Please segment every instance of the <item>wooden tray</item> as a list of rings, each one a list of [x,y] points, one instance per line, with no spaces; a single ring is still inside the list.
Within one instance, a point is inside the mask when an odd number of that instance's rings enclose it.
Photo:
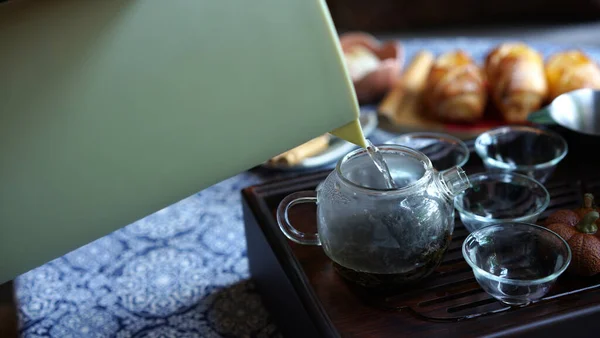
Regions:
[[[483,291],[476,282],[472,272],[462,257],[460,246],[468,233],[457,217],[453,239],[442,263],[436,271],[419,285],[388,294],[369,292],[349,284],[339,277],[320,247],[302,246],[287,240],[278,228],[275,218],[275,209],[282,198],[295,191],[314,189],[326,176],[328,172],[312,174],[250,187],[242,191],[246,234],[251,275],[266,304],[287,337],[400,337],[404,336],[449,337],[486,336],[536,336],[581,333],[577,336],[597,336],[600,329],[600,276],[581,278],[563,274],[549,294],[540,302],[521,308],[510,308],[498,302]],[[546,185],[552,197],[550,205],[539,221],[556,209],[575,207],[581,203],[583,192],[592,192],[600,197],[600,171],[596,161],[578,166],[577,155],[569,154]],[[304,224],[306,230],[315,229],[315,207],[303,204],[289,210],[294,224]],[[483,171],[481,161],[473,152],[465,170],[469,173]]]

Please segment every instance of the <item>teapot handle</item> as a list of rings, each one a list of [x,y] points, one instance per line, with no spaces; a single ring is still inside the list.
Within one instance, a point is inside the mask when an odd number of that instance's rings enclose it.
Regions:
[[[298,230],[291,224],[288,215],[289,209],[295,205],[306,203],[316,203],[317,199],[315,191],[299,191],[291,194],[285,197],[279,204],[276,215],[278,224],[281,230],[287,238],[299,244],[320,246],[321,244],[318,233],[305,233]]]

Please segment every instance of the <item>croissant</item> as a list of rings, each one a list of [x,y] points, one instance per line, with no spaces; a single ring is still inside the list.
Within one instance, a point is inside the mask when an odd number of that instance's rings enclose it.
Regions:
[[[485,60],[485,69],[489,85],[491,100],[507,122],[522,122],[526,120],[529,113],[540,108],[548,94],[548,86],[544,71],[543,56],[524,43],[503,43],[490,51]]]
[[[432,117],[442,120],[457,122],[473,122],[478,120],[483,116],[487,98],[484,75],[482,71],[468,54],[460,50],[445,53],[437,57],[431,68],[426,81],[425,90],[423,94],[424,103]]]
[[[587,88],[600,89],[600,69],[597,64],[590,59],[586,54],[578,50],[570,50],[559,52],[551,56],[546,62],[545,69],[547,79],[549,87],[550,96],[551,100],[564,93],[578,89]]]

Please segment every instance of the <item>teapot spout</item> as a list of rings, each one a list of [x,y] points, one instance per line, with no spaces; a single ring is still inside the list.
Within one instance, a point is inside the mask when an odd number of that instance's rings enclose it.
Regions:
[[[465,171],[460,167],[456,166],[446,171],[441,174],[441,179],[446,189],[448,194],[453,197],[471,187],[471,184]]]

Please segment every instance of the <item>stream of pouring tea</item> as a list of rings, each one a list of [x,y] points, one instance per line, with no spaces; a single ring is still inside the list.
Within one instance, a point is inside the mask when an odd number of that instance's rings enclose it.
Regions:
[[[397,184],[392,177],[389,169],[384,159],[382,154],[376,146],[372,144],[371,140],[366,140],[367,146],[367,151],[371,159],[375,165],[378,170],[382,175],[387,188],[390,189],[394,189],[398,188]]]
[[[376,146],[372,144],[371,140],[366,140],[367,148],[367,152],[373,162],[378,170],[382,175],[387,188],[392,189],[399,188],[392,176],[386,162],[385,161],[382,154]],[[402,247],[402,237],[396,230],[395,232],[394,224],[390,224],[389,222],[383,222],[389,233],[391,237],[395,240],[398,245],[398,247]]]

